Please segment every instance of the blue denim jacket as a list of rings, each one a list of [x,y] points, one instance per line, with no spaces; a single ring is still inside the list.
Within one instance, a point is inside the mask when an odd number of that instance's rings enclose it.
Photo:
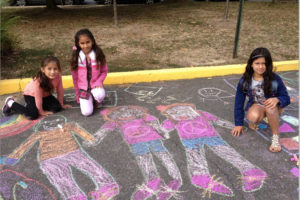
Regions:
[[[235,100],[234,113],[235,125],[238,126],[243,126],[243,122],[245,113],[250,107],[253,103],[254,99],[251,88],[251,81],[250,84],[249,89],[245,89],[243,90],[242,91],[241,86],[243,82],[243,76],[239,81],[236,92]],[[265,93],[265,98],[267,99],[271,97],[277,97],[279,100],[279,107],[285,107],[290,104],[290,98],[287,92],[287,90],[279,75],[278,75],[274,73],[274,78],[275,78],[272,82],[272,94],[270,95],[266,95]],[[246,97],[247,95],[249,99],[246,105],[245,109],[244,110],[244,105]]]

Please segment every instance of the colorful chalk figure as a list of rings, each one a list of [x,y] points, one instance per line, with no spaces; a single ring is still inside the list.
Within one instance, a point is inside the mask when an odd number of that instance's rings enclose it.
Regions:
[[[147,113],[145,108],[137,106],[118,106],[120,107],[109,108],[100,112],[106,122],[94,136],[99,142],[109,133],[117,129],[121,131],[124,139],[128,144],[137,161],[139,167],[145,179],[145,183],[135,191],[131,198],[134,200],[143,200],[155,195],[160,200],[166,200],[172,197],[181,186],[182,184],[181,176],[178,168],[172,157],[162,143],[163,138],[168,138],[168,132],[163,128],[155,117]],[[160,176],[156,168],[151,152],[160,160],[167,170],[172,180],[166,185]]]
[[[188,169],[190,177],[191,183],[198,188],[211,191],[211,193],[227,196],[232,196],[234,195],[231,189],[224,184],[213,179],[209,171],[205,154],[204,144],[208,147],[217,155],[221,158],[230,163],[239,170],[242,176],[243,184],[243,192],[252,192],[260,189],[262,186],[267,175],[264,171],[254,165],[244,158],[225,142],[211,124],[212,123],[216,125],[228,124],[224,127],[230,128],[230,122],[224,123],[226,120],[222,120],[211,114],[200,110],[196,110],[196,107],[192,104],[178,103],[164,106],[156,106],[159,111],[168,118],[163,123],[163,127],[168,130],[171,131],[176,129],[182,143],[186,150],[186,154],[188,165]]]
[[[9,169],[5,169],[5,170],[0,171],[0,198],[2,194],[2,199],[23,200],[54,200],[56,199],[49,188],[43,184],[33,179],[29,178],[18,172]]]
[[[67,119],[61,115],[51,115],[44,118],[35,126],[33,134],[22,144],[16,149],[6,158],[2,162],[7,165],[14,165],[21,160],[22,156],[35,144],[39,141],[39,147],[38,158],[41,170],[61,195],[60,199],[75,200],[83,200],[88,199],[87,197],[77,185],[70,170],[70,166],[77,168],[91,179],[95,185],[95,189],[89,193],[89,197],[94,200],[109,199],[119,194],[119,189],[118,185],[110,175],[82,149],[80,145],[74,136],[74,133],[83,139],[91,142],[94,141],[94,137],[75,123],[67,123]]]

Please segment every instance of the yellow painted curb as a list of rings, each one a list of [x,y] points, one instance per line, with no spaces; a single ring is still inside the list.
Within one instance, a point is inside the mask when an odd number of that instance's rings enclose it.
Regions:
[[[123,84],[143,82],[163,81],[170,80],[190,79],[208,77],[221,76],[237,74],[242,74],[245,70],[246,64],[234,64],[236,65],[213,66],[194,67],[184,68],[169,69],[153,70],[149,70],[129,72],[116,72],[108,73],[108,75],[104,82],[104,85]],[[1,80],[0,85],[0,95],[12,93],[22,92],[27,84],[33,79],[30,78],[23,79],[15,79]],[[293,60],[291,61],[284,61],[274,62],[275,72],[284,71],[299,70],[299,60]],[[73,86],[72,75],[63,76],[63,82],[64,88],[72,88]]]

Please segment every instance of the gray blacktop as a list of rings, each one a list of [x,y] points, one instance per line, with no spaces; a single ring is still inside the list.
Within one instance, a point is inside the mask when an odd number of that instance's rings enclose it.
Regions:
[[[186,80],[165,81],[116,85],[105,86],[106,96],[102,105],[94,111],[93,116],[85,117],[81,114],[79,106],[76,102],[73,89],[66,89],[64,101],[74,107],[55,114],[56,119],[63,118],[73,125],[63,131],[72,133],[69,138],[56,139],[60,129],[57,129],[57,134],[51,135],[51,130],[44,125],[48,122],[59,123],[51,117],[43,120],[30,121],[23,117],[16,114],[8,117],[1,115],[0,134],[0,156],[12,157],[12,151],[19,158],[17,163],[12,166],[2,164],[0,174],[0,199],[66,199],[67,186],[60,186],[59,179],[67,185],[73,183],[74,190],[69,191],[72,195],[77,189],[83,193],[82,199],[92,199],[90,192],[106,181],[96,181],[98,174],[92,166],[90,170],[83,170],[79,166],[87,164],[88,160],[92,160],[105,169],[107,175],[117,183],[118,190],[112,199],[120,200],[139,199],[147,198],[134,196],[137,190],[146,186],[148,177],[155,177],[167,184],[176,176],[181,182],[179,188],[171,192],[170,198],[165,199],[195,200],[202,199],[225,200],[263,200],[267,199],[276,200],[294,200],[299,198],[298,169],[297,161],[293,160],[294,156],[298,157],[299,105],[298,71],[287,71],[278,73],[286,84],[292,103],[285,110],[281,116],[280,125],[280,133],[283,150],[279,153],[272,153],[268,151],[271,133],[270,128],[265,121],[261,123],[257,132],[246,128],[246,132],[241,137],[233,137],[230,132],[234,122],[233,112],[236,84],[241,75],[234,75]],[[197,173],[203,173],[210,174],[212,180],[221,183],[231,192],[227,193],[223,190],[214,188],[212,181],[206,184],[205,188],[195,185],[193,181]],[[66,154],[61,146],[83,152],[84,159],[71,159],[65,162],[68,170],[64,170],[57,158],[61,158]],[[194,134],[196,139],[200,135],[208,140],[202,145],[196,144],[191,149],[179,134]],[[169,187],[165,186],[158,189],[148,190],[150,194],[148,199],[163,199],[158,193]],[[91,143],[84,141],[88,138],[85,134],[89,134],[98,139],[101,132],[106,132],[105,137],[100,141]],[[147,144],[142,138],[146,137],[163,145],[159,147],[152,147],[147,151]],[[212,141],[210,135],[211,131],[210,126],[216,128],[214,133],[222,142],[222,149],[217,141]],[[50,156],[48,170],[42,156]],[[245,172],[250,169],[256,169],[250,176],[246,176]],[[151,121],[158,121],[156,129],[152,128]],[[170,135],[164,137],[156,136],[161,132]],[[22,102],[21,94],[12,94],[18,97],[18,101]],[[180,120],[174,120],[174,116],[179,116]],[[186,117],[197,117],[189,121]],[[82,134],[75,127],[84,130]],[[41,131],[48,134],[39,136]],[[2,100],[9,95],[1,95]],[[102,196],[97,199],[107,199]],[[173,108],[173,112],[167,113]],[[72,144],[75,140],[77,145]],[[165,159],[170,161],[164,163]],[[251,182],[246,185],[247,180]]]

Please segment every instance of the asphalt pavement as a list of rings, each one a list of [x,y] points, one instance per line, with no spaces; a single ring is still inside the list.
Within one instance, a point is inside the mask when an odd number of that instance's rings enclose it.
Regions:
[[[20,115],[0,116],[0,152],[1,156],[0,187],[0,199],[66,199],[73,195],[73,199],[107,199],[111,194],[115,200],[165,199],[196,200],[200,199],[227,200],[294,200],[299,198],[298,167],[296,160],[298,156],[299,104],[298,71],[278,72],[285,82],[292,101],[281,116],[280,125],[280,133],[283,150],[279,153],[272,153],[268,151],[271,135],[270,128],[264,120],[257,131],[247,129],[241,137],[232,136],[235,88],[240,75],[234,75],[186,80],[166,81],[105,86],[107,96],[90,117],[81,116],[79,105],[76,103],[73,89],[66,89],[64,103],[72,104],[72,108],[42,119],[30,121]],[[20,94],[14,94],[18,100],[22,102]],[[1,95],[2,100],[9,95]]]

